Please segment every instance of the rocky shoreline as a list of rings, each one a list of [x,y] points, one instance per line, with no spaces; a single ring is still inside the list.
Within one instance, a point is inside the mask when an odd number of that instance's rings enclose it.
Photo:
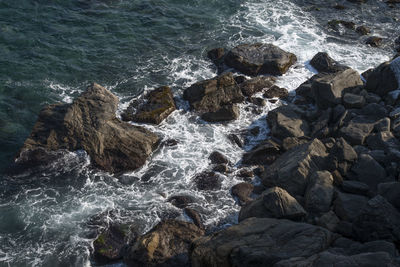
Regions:
[[[105,229],[93,243],[93,256],[100,263],[122,260],[130,266],[321,266],[329,265],[350,266],[400,266],[400,56],[362,74],[338,63],[326,53],[317,53],[309,63],[319,72],[297,88],[295,96],[289,95],[288,91],[275,85],[275,75],[282,75],[297,61],[296,56],[273,45],[256,43],[240,45],[228,51],[222,48],[213,49],[207,54],[221,72],[217,77],[195,83],[184,91],[183,98],[188,101],[191,110],[205,121],[213,123],[226,123],[239,117],[238,104],[247,101],[262,108],[267,98],[271,101],[284,100],[282,105],[268,113],[267,122],[270,128],[270,136],[253,149],[244,153],[238,168],[239,175],[249,181],[235,185],[230,192],[241,207],[238,224],[217,232],[205,228],[200,213],[189,206],[193,200],[188,196],[173,196],[166,200],[183,211],[194,223],[175,220],[162,221],[146,234],[139,236],[134,225],[114,224]],[[93,84],[70,104],[58,104],[47,106],[42,110],[29,138],[25,142],[16,160],[15,169],[33,168],[49,163],[63,151],[86,150],[94,167],[116,174],[140,168],[161,143],[174,145],[174,140],[162,140],[152,132],[124,121],[159,124],[177,108],[170,87],[160,87],[146,95],[143,102],[133,101],[121,116],[123,121],[116,117],[118,98],[100,85]],[[231,164],[227,158],[217,151],[210,153],[211,170],[199,173],[193,178],[198,190],[215,190],[222,185],[217,173],[228,173]],[[239,136],[233,134],[228,137],[239,147],[244,146]],[[251,77],[234,74],[226,69],[238,71]],[[252,96],[261,91],[264,98]],[[257,179],[261,180],[261,186],[251,182]]]

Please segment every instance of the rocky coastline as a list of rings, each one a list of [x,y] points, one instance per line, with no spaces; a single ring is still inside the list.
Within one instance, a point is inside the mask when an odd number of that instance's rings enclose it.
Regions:
[[[271,44],[241,44],[229,50],[217,47],[207,54],[220,72],[217,77],[195,83],[184,91],[183,98],[190,104],[190,110],[209,123],[227,123],[239,117],[239,104],[246,101],[262,108],[266,100],[275,101],[281,98],[282,105],[270,112],[266,118],[271,133],[259,145],[244,153],[241,162],[235,167],[246,181],[232,187],[231,193],[241,207],[237,224],[219,231],[208,229],[202,223],[202,215],[189,206],[193,200],[188,196],[174,196],[165,200],[184,211],[191,223],[170,219],[162,221],[146,234],[138,235],[133,224],[111,224],[99,234],[93,244],[93,257],[99,264],[122,260],[129,266],[322,266],[330,265],[347,266],[400,266],[400,56],[362,74],[337,62],[325,53],[317,53],[309,62],[318,72],[295,90],[295,95],[275,85],[276,77],[285,73],[297,60],[296,56]],[[144,127],[134,126],[129,121],[158,125],[177,108],[170,88],[166,86],[155,89],[146,95],[142,102],[132,101],[119,120],[116,114],[119,99],[105,88],[94,83],[70,104],[49,105],[42,110],[29,138],[25,142],[16,159],[15,169],[33,168],[49,163],[63,151],[85,150],[90,157],[93,167],[115,174],[138,169],[147,161],[160,144],[173,144],[175,140],[164,140]],[[232,164],[219,151],[210,151],[211,170],[196,174],[193,180],[199,190],[214,190],[222,185],[217,173],[227,173]],[[231,134],[229,138],[241,149],[243,143],[239,136]],[[261,91],[264,97],[252,97]],[[260,184],[251,183],[258,179]]]

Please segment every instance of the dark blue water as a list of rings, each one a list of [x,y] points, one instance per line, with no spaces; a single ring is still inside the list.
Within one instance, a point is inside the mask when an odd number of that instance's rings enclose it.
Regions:
[[[224,178],[222,189],[216,192],[198,192],[190,179],[195,173],[208,168],[207,156],[214,148],[224,152],[234,164],[240,159],[242,151],[228,142],[224,136],[228,133],[241,131],[253,124],[261,127],[260,136],[249,138],[249,146],[262,139],[268,129],[263,118],[276,105],[268,104],[261,115],[255,116],[243,105],[240,119],[225,126],[200,124],[196,116],[185,111],[185,103],[179,99],[184,88],[197,81],[214,76],[217,72],[206,58],[206,51],[217,46],[231,47],[244,42],[271,42],[296,54],[299,60],[297,66],[277,81],[291,91],[314,73],[307,63],[317,51],[327,51],[331,56],[361,72],[391,58],[393,41],[399,34],[399,7],[391,8],[381,1],[372,1],[361,6],[342,1],[348,8],[345,12],[332,9],[335,1],[325,1],[322,7],[318,1],[282,0],[275,1],[267,0],[195,0],[191,1],[163,0],[138,1],[134,0],[52,0],[0,0],[0,174],[6,169],[29,133],[42,106],[56,102],[69,102],[93,81],[107,87],[121,99],[121,111],[132,98],[139,97],[143,91],[162,85],[171,85],[178,100],[178,110],[159,126],[146,126],[161,135],[181,140],[177,148],[161,148],[142,169],[126,175],[128,183],[123,183],[114,177],[88,168],[89,160],[84,152],[71,153],[50,166],[17,176],[4,175],[0,176],[0,266],[87,266],[93,264],[90,260],[90,246],[98,230],[113,220],[136,223],[143,232],[163,218],[174,215],[186,220],[180,210],[173,208],[160,194],[191,194],[197,199],[194,207],[201,211],[206,225],[215,227],[235,222],[238,208],[229,193],[229,188],[240,181],[232,175]],[[372,48],[364,45],[365,37],[343,30],[336,32],[325,27],[328,20],[337,18],[349,20],[371,27],[373,34],[386,38],[383,48]]]

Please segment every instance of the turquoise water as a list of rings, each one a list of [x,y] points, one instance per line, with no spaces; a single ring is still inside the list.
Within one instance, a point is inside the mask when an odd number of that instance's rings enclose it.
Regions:
[[[200,211],[207,226],[213,228],[236,222],[237,207],[228,190],[241,180],[232,175],[223,177],[222,190],[214,192],[199,192],[194,188],[191,178],[194,174],[208,168],[207,156],[215,149],[222,151],[236,165],[243,152],[224,138],[229,133],[239,133],[253,126],[261,126],[260,136],[245,135],[249,148],[262,139],[268,131],[264,116],[277,105],[269,103],[259,115],[254,115],[249,105],[242,105],[240,119],[227,125],[206,125],[186,109],[187,105],[180,97],[184,88],[197,81],[213,77],[217,71],[206,58],[206,51],[217,46],[231,47],[246,42],[271,42],[296,54],[299,60],[296,66],[278,80],[278,84],[292,90],[314,73],[307,63],[317,51],[327,51],[332,57],[360,71],[373,67],[392,56],[392,40],[399,35],[399,8],[391,8],[379,0],[360,6],[345,2],[349,9],[345,12],[332,9],[335,1],[324,1],[324,6],[318,6],[318,1],[282,0],[237,0],[197,0],[193,1],[161,0],[140,1],[132,0],[74,0],[66,1],[0,0],[0,174],[10,164],[29,133],[42,106],[56,102],[71,102],[89,83],[94,81],[108,88],[120,98],[120,112],[133,98],[140,97],[144,91],[163,85],[171,85],[178,102],[178,110],[159,126],[145,126],[164,137],[179,139],[180,143],[176,148],[160,148],[142,169],[124,176],[124,181],[88,167],[89,159],[83,151],[69,154],[50,166],[17,176],[3,175],[0,179],[0,266],[95,266],[90,257],[91,243],[100,229],[112,221],[133,222],[143,233],[164,217],[175,217],[187,220],[181,211],[168,204],[160,194],[190,194],[197,200],[193,207]],[[386,38],[386,45],[381,48],[371,48],[363,44],[364,38],[350,32],[333,32],[326,28],[327,20],[338,18],[352,20],[359,24],[370,26],[375,34]]]

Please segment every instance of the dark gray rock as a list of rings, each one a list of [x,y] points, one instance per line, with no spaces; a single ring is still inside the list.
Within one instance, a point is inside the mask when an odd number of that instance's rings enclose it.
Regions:
[[[374,131],[379,132],[389,132],[391,129],[391,123],[390,119],[386,117],[376,122],[374,126]]]
[[[362,26],[358,26],[356,29],[356,32],[360,34],[361,35],[367,35],[371,33],[371,32],[370,28],[363,25]]]
[[[380,47],[382,45],[383,41],[384,40],[380,37],[376,36],[371,36],[366,39],[366,44],[367,44],[373,47]]]
[[[346,221],[352,222],[357,216],[361,211],[368,201],[368,198],[364,196],[352,194],[342,193],[338,193],[334,202],[334,210],[338,217]]]
[[[270,164],[275,161],[277,157],[281,154],[281,149],[278,143],[274,142],[274,141],[270,139],[266,141],[257,146],[253,149],[251,151],[247,152],[243,155],[242,163],[246,165],[256,165],[260,164],[264,165],[266,164]]]
[[[386,151],[390,149],[395,149],[399,150],[400,148],[400,143],[397,139],[391,132],[387,131],[388,132],[380,132],[373,134],[370,135],[367,139],[367,143],[368,147],[372,150],[378,150],[382,149]]]
[[[340,64],[329,56],[326,52],[319,52],[311,59],[310,64],[319,72],[333,73],[344,70],[350,68],[348,67]]]
[[[346,126],[341,128],[339,131],[339,135],[341,136],[348,142],[352,145],[362,145],[367,137],[372,131],[374,128],[375,122],[368,118],[361,116],[357,116],[350,120]]]
[[[305,194],[305,206],[306,210],[312,213],[319,214],[324,213],[329,211],[332,201],[334,191],[333,182],[333,178],[331,174],[327,171],[318,171],[311,176],[310,181]]]
[[[372,92],[383,97],[389,92],[396,90],[400,87],[400,82],[398,76],[399,71],[400,67],[400,58],[396,58],[391,62],[386,62],[377,67],[369,76],[367,81],[366,88],[367,90]]]
[[[243,146],[244,145],[242,140],[238,135],[234,134],[229,134],[227,137],[232,143],[237,145],[238,147],[242,148]]]
[[[255,43],[257,44],[245,44],[237,46],[227,53],[225,60],[226,65],[238,70],[247,75],[256,76],[262,74],[281,75],[287,72],[287,70],[298,60],[294,54],[285,51],[271,44]]]
[[[199,190],[217,190],[221,188],[221,180],[219,176],[213,172],[203,172],[198,174],[193,178],[196,185]]]
[[[264,191],[261,196],[246,205],[240,210],[239,217],[239,222],[251,217],[264,218],[285,218],[289,219],[296,220],[300,219],[306,215],[306,212],[296,199],[291,196],[287,191],[281,188],[277,187],[273,187]]]
[[[373,192],[377,191],[377,185],[384,182],[388,181],[386,177],[386,172],[384,168],[374,159],[369,155],[365,154],[361,154],[357,162],[353,166],[351,170],[356,176],[358,181],[362,182],[368,185]]]
[[[240,111],[238,106],[236,105],[225,105],[221,107],[221,108],[214,112],[207,112],[202,114],[201,117],[204,120],[210,122],[223,122],[227,121],[236,120],[240,115]]]
[[[352,69],[347,69],[332,74],[322,75],[324,76],[315,79],[312,83],[312,93],[314,97],[315,101],[319,107],[324,109],[328,107],[333,107],[341,102],[343,90],[347,88],[363,85],[363,83],[358,72]]]
[[[329,136],[330,130],[329,125],[328,125],[331,120],[332,116],[332,108],[329,108],[320,112],[323,113],[320,115],[312,125],[312,127],[311,136],[317,138],[321,139],[326,137]]]
[[[263,96],[266,98],[275,98],[284,99],[288,97],[289,95],[289,93],[287,89],[279,87],[275,85],[273,85],[273,86],[269,88],[264,92]]]
[[[328,154],[325,147],[322,142],[317,139],[315,139],[304,144],[298,146],[284,153],[272,164],[266,169],[261,178],[264,185],[268,187],[278,186],[286,190],[292,195],[298,195],[303,196],[311,175],[317,171],[325,169]]]
[[[349,181],[343,181],[341,187],[343,191],[348,193],[369,196],[370,192],[370,189],[368,185],[364,183],[361,182],[348,180]]]
[[[308,123],[304,120],[301,117],[296,111],[296,109],[291,105],[283,105],[269,112],[267,117],[267,121],[271,129],[272,135],[278,138],[283,139],[287,137],[297,137],[308,136],[310,131]]]
[[[378,185],[378,194],[382,196],[390,203],[396,208],[400,211],[400,182],[389,182],[387,183],[382,183]]]
[[[248,183],[239,183],[232,187],[232,195],[237,197],[239,200],[239,204],[242,205],[246,204],[247,202],[251,201],[251,200],[250,196],[253,191],[254,187],[252,184]]]
[[[198,211],[195,210],[191,208],[184,208],[184,211],[187,216],[192,220],[195,225],[201,229],[204,229],[204,225],[203,225],[201,217]]]
[[[229,164],[229,161],[227,157],[221,153],[217,151],[215,151],[210,154],[209,159],[210,160],[212,164]]]
[[[244,96],[252,96],[254,93],[262,91],[262,90],[271,88],[274,84],[276,80],[276,78],[272,76],[260,76],[247,80],[240,84],[240,87]]]
[[[317,225],[325,228],[333,232],[335,232],[340,220],[333,211],[328,211],[330,212],[325,213],[316,219],[316,223]]]
[[[243,221],[239,224],[196,240],[192,245],[191,254],[191,262],[193,267],[210,266],[228,267],[233,266],[264,266],[267,262],[269,267],[282,260],[297,257],[308,257],[327,249],[331,243],[333,238],[332,234],[327,230],[323,228],[304,223],[298,223],[285,220],[281,220],[266,218],[250,218]]]
[[[311,140],[308,138],[292,137],[288,137],[284,139],[282,143],[282,147],[283,151],[287,151],[302,144],[306,143]]]
[[[345,93],[343,97],[343,105],[347,108],[361,108],[365,105],[366,101],[364,97],[363,96],[350,93]]]
[[[219,110],[222,106],[234,103],[238,103],[243,101],[244,97],[241,91],[234,78],[232,73],[227,73],[211,79],[199,82],[194,84],[185,90],[183,96],[185,100],[188,100],[191,107],[192,108],[199,112],[215,112]]]
[[[176,195],[176,196],[169,197],[167,201],[169,202],[173,205],[179,208],[184,208],[195,201],[194,200],[191,196],[180,195]]]
[[[363,242],[376,240],[383,239],[391,241],[397,243],[400,241],[400,213],[383,197],[377,194],[377,196],[367,202],[367,203],[358,215],[354,221],[353,225],[353,229],[358,239]]]
[[[368,116],[366,117],[373,118],[375,121],[381,119],[388,116],[388,112],[385,107],[379,104],[375,103],[370,103],[363,107],[361,111],[361,115]]]

